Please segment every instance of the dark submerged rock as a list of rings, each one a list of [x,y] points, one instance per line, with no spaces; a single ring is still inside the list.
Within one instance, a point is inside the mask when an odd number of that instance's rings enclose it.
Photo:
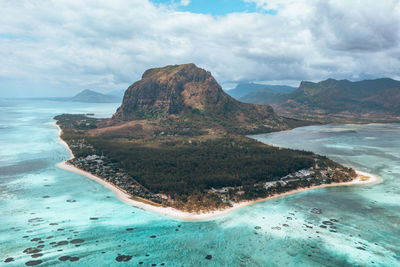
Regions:
[[[212,259],[212,255],[207,255],[205,258],[205,259],[210,260]]]
[[[23,252],[27,254],[32,254],[41,252],[41,250],[37,248],[28,248],[23,251]]]
[[[31,260],[33,261],[29,261],[24,264],[27,266],[33,266],[41,264],[43,261],[41,260]]]
[[[78,261],[79,259],[79,257],[70,257],[69,261],[70,260],[72,262]]]
[[[115,259],[116,261],[121,262],[126,262],[131,260],[132,258],[132,256],[126,255],[121,255],[119,254]]]
[[[36,254],[32,254],[31,257],[34,258],[38,258],[43,256],[43,254],[42,253],[38,253]]]
[[[70,243],[75,244],[83,243],[85,241],[82,239],[74,239],[70,241]]]
[[[66,261],[70,259],[70,256],[62,256],[58,258],[60,262],[61,261]]]
[[[4,260],[6,261],[3,262],[8,263],[14,261],[14,258],[10,257]]]
[[[312,210],[311,208],[311,213],[318,214],[322,214],[322,210],[319,208],[313,208]]]

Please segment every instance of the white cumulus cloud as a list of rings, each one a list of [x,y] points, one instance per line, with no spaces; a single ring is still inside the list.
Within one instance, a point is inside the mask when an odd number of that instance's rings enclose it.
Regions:
[[[63,0],[21,1],[0,0],[0,96],[10,96],[10,88],[14,86],[13,92],[29,92],[35,94],[71,94],[86,88],[107,92],[116,89],[123,89],[136,80],[140,79],[142,73],[148,68],[166,65],[192,62],[211,71],[220,83],[225,84],[241,81],[283,81],[318,80],[330,77],[355,79],[387,76],[399,79],[400,59],[400,0],[373,1],[369,0],[245,0],[249,2],[256,2],[260,9],[276,10],[275,16],[269,12],[249,13],[235,13],[219,16],[177,11],[174,6],[156,5],[146,0],[86,0]],[[190,3],[184,0],[179,3],[183,5]]]

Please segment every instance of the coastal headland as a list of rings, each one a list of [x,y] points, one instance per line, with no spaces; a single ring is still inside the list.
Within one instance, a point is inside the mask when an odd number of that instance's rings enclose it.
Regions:
[[[97,176],[76,167],[65,161],[56,164],[61,169],[79,174],[84,176],[102,185],[115,193],[115,194],[122,202],[146,210],[177,219],[188,221],[197,221],[215,218],[226,214],[249,205],[299,193],[304,191],[317,189],[321,188],[343,186],[351,186],[373,184],[381,182],[381,178],[372,174],[360,171],[357,171],[357,177],[351,181],[347,182],[317,185],[306,188],[300,188],[283,193],[267,197],[249,201],[243,201],[235,204],[231,207],[207,212],[187,212],[170,207],[165,207],[158,205],[155,203],[151,204],[147,201],[142,201],[134,200],[131,195],[121,188]],[[58,129],[59,134],[58,139],[61,144],[67,149],[70,154],[70,159],[74,158],[73,152],[65,141],[61,138],[62,130],[59,125],[53,123]]]
[[[252,203],[290,194],[312,188],[351,184],[367,182],[373,178],[364,178],[353,169],[335,162],[324,156],[307,151],[289,149],[268,145],[248,137],[246,135],[287,130],[311,124],[307,121],[278,116],[271,106],[245,103],[238,101],[224,92],[211,73],[192,64],[183,64],[151,69],[144,72],[142,79],[132,84],[126,91],[121,105],[111,118],[100,119],[86,114],[62,114],[55,117],[61,130],[60,137],[71,153],[71,158],[59,166],[71,171],[75,171],[97,181],[114,190],[121,199],[134,205],[178,218],[191,220],[211,218]]]

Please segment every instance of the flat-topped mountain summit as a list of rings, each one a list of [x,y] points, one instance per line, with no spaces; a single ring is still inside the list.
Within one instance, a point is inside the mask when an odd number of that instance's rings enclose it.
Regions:
[[[177,124],[192,122],[192,127],[199,129],[222,128],[229,132],[236,132],[247,133],[275,131],[289,128],[286,120],[276,115],[271,106],[243,103],[233,98],[224,92],[211,73],[192,64],[183,64],[151,69],[144,72],[142,79],[134,83],[126,90],[122,104],[113,117],[113,124],[121,124],[125,122],[137,120],[157,120],[174,119]]]
[[[122,105],[118,110],[114,117],[124,120],[139,119],[143,119],[151,112],[158,115],[163,116],[175,114],[180,114],[190,109],[193,110],[205,111],[214,109],[223,106],[227,99],[227,96],[212,76],[211,73],[197,67],[193,64],[184,64],[186,65],[169,66],[147,70],[143,75],[141,80],[136,82],[127,89]]]

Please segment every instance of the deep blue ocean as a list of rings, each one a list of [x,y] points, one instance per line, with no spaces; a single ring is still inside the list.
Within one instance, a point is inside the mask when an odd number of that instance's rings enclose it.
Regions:
[[[278,146],[307,150],[322,154],[348,166],[380,176],[384,181],[378,184],[317,189],[248,206],[221,217],[199,222],[186,222],[145,211],[123,203],[112,192],[86,177],[59,169],[55,165],[69,157],[67,150],[58,140],[58,129],[52,124],[54,116],[63,113],[94,113],[99,117],[110,117],[115,111],[119,104],[102,104],[17,100],[0,100],[0,266],[23,266],[27,263],[39,266],[275,266],[400,266],[400,124],[333,125],[302,127],[289,131],[254,136],[257,140]],[[122,263],[116,260],[122,254],[127,261]]]

